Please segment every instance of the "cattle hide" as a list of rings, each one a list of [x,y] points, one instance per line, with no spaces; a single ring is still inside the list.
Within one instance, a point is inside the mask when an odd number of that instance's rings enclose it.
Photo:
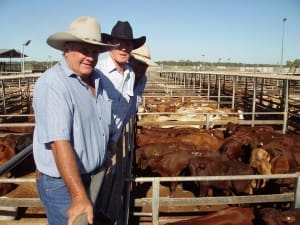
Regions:
[[[32,143],[32,134],[18,135],[11,134],[0,138],[0,166],[4,164],[12,158],[26,147]],[[35,170],[34,160],[32,155],[29,156],[29,157],[24,160],[10,171],[3,174],[2,177],[6,178],[15,177],[20,177]],[[11,191],[16,185],[15,184],[5,183],[0,183],[0,196],[4,195]]]
[[[182,142],[172,142],[168,143],[153,143],[147,144],[141,147],[137,148],[135,153],[136,155],[136,162],[138,166],[142,169],[146,169],[147,161],[151,158],[159,160],[165,155],[169,154],[176,151],[185,151],[191,153],[196,151],[196,149],[194,145],[190,143]]]
[[[184,220],[171,223],[167,223],[164,225],[253,225],[253,220],[255,216],[252,208],[246,208],[230,207],[232,208],[227,208],[213,213],[207,214],[209,215],[193,218],[188,220]]]
[[[294,139],[290,137],[284,136],[285,137],[276,138],[271,141],[267,144],[263,146],[264,149],[270,153],[271,159],[275,158],[277,156],[286,156],[288,160],[290,169],[292,169],[298,167],[298,163],[297,163],[294,150],[296,145],[295,141]]]
[[[229,137],[225,138],[221,147],[221,152],[223,156],[223,159],[236,159],[248,164],[251,153],[251,150],[255,148],[260,144],[256,135],[251,133],[252,134],[235,134]]]
[[[192,176],[209,176],[244,175],[250,175],[254,174],[254,170],[249,165],[236,160],[228,160],[224,161],[219,158],[211,157],[193,157],[190,161],[189,167],[191,172]],[[255,182],[251,180],[225,180],[223,181],[201,181],[195,182],[198,184],[200,191],[200,197],[213,196],[214,190],[221,190],[225,195],[236,194],[253,194],[253,187],[255,187]]]
[[[300,223],[300,209],[292,209],[284,211],[278,210],[280,209],[270,208],[260,208],[257,214],[257,220],[261,222],[265,225],[299,225]]]
[[[192,157],[191,153],[185,150],[179,150],[171,152],[167,154],[162,155],[159,157],[150,157],[146,159],[144,159],[143,168],[144,169],[148,167],[150,167],[152,171],[159,174],[163,177],[172,177],[179,176],[181,172],[185,168],[188,166],[191,157]],[[171,182],[170,191],[170,197],[174,196],[177,184],[177,182]]]
[[[195,133],[186,135],[182,135],[174,137],[170,137],[166,138],[165,136],[151,136],[142,134],[138,134],[136,138],[136,143],[138,147],[140,147],[147,144],[154,143],[160,143],[181,142],[186,142],[194,144],[199,151],[203,150],[218,151],[219,151],[220,148],[222,144],[223,140],[213,135],[206,132],[197,132],[199,133]]]

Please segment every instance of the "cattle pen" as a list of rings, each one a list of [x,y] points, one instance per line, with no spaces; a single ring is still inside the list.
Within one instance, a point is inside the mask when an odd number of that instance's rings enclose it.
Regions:
[[[232,109],[237,109],[231,114],[238,114],[238,109],[241,109],[248,118],[243,121],[238,122],[251,125],[260,124],[278,124],[282,125],[282,132],[285,133],[289,126],[299,129],[300,95],[300,76],[292,75],[264,74],[217,72],[170,71],[159,72],[159,77],[156,76],[156,80],[149,84],[144,95],[144,105],[148,98],[158,97],[162,99],[165,98],[178,98],[183,102],[189,98],[200,99],[197,101],[202,101],[207,104],[210,103],[215,104],[218,109],[227,105]],[[209,125],[209,121],[205,121],[205,125]],[[222,124],[221,119],[218,123]],[[267,117],[272,119],[265,119]]]
[[[143,108],[150,105],[161,105],[170,106],[171,102],[193,104],[201,104],[205,106],[214,106],[214,111],[206,108],[200,112],[193,112],[187,111],[175,112],[166,110],[159,112],[139,112],[137,122],[133,117],[123,134],[123,151],[119,155],[123,163],[119,173],[123,174],[124,183],[123,196],[123,215],[117,224],[143,224],[162,225],[169,222],[222,208],[226,205],[231,205],[265,203],[290,203],[292,208],[300,208],[300,172],[281,174],[258,175],[168,177],[140,177],[135,175],[133,165],[135,149],[135,131],[140,127],[171,127],[178,126],[182,127],[191,126],[209,130],[215,127],[221,128],[230,121],[238,124],[251,126],[262,125],[272,125],[283,134],[288,133],[299,134],[300,125],[300,76],[288,75],[252,73],[236,73],[205,71],[162,71],[155,69],[148,71],[148,81],[143,97]],[[239,196],[198,197],[180,194],[172,198],[167,195],[163,183],[167,182],[178,181],[182,183],[194,181],[268,179],[280,179],[294,179],[294,191],[288,193]],[[34,121],[30,120],[33,116],[30,107],[32,99],[32,86],[40,74],[33,74],[24,76],[1,76],[1,120],[0,127],[5,129],[25,127],[29,130],[34,127]],[[9,207],[0,212],[10,212],[10,217],[0,220],[0,224],[15,224],[47,224],[43,210],[41,214],[34,208],[43,209],[42,204],[37,196],[22,196],[12,197],[8,195],[0,198],[0,207]],[[0,175],[8,171],[27,158],[32,153],[32,145],[29,145],[20,153],[0,167]],[[0,178],[0,183],[14,183],[18,184],[35,183],[35,177],[21,177],[19,178]],[[15,213],[17,208],[21,209],[28,208],[32,209],[28,214],[22,213],[23,218],[17,217]],[[138,188],[139,184],[149,185],[148,194],[141,195]],[[230,108],[224,112],[223,108]]]

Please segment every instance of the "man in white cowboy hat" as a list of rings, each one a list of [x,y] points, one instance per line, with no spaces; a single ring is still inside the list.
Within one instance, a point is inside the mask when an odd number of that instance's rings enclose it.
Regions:
[[[147,80],[146,73],[148,67],[151,66],[157,66],[157,64],[151,60],[151,56],[150,49],[147,45],[144,44],[144,45],[137,49],[133,50],[129,62],[135,73],[134,95],[134,97],[128,112],[124,121],[124,125],[128,122],[130,118],[136,114],[138,107],[141,104],[142,100],[142,95],[144,91]]]
[[[111,113],[111,102],[104,99],[102,95],[103,87],[100,77],[105,76],[94,69],[97,62],[99,53],[113,49],[118,45],[104,44],[101,39],[101,30],[99,22],[91,17],[85,16],[76,19],[72,22],[67,32],[55,33],[49,36],[47,42],[50,46],[63,52],[63,58],[55,65],[44,72],[35,84],[33,98],[33,106],[35,114],[35,125],[33,145],[33,152],[37,171],[37,185],[40,197],[45,206],[49,225],[72,225],[79,215],[86,214],[88,223],[92,225],[94,215],[92,203],[88,195],[87,188],[90,184],[93,175],[103,170],[109,134]]]

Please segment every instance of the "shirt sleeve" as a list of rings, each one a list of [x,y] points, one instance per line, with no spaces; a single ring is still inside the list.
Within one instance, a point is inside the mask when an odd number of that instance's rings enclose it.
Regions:
[[[37,118],[38,123],[37,124],[39,142],[44,143],[48,143],[57,140],[70,140],[70,136],[72,127],[72,115],[71,108],[69,104],[67,103],[65,91],[62,91],[58,84],[55,86],[51,85],[43,80],[37,87],[35,91],[34,108]]]

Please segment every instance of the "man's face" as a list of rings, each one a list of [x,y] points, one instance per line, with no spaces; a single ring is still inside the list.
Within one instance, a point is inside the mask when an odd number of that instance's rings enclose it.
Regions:
[[[65,46],[66,50],[65,51],[65,57],[67,62],[70,67],[77,75],[82,76],[87,76],[91,74],[98,60],[98,56],[100,52],[100,47],[98,46],[93,45],[85,43],[77,42],[73,42],[69,43],[66,43]]]
[[[110,53],[115,62],[119,64],[119,65],[123,65],[128,62],[131,54],[131,52],[133,49],[133,43],[131,40],[115,39],[110,43],[115,44],[120,44],[118,48],[111,50],[111,53]]]

